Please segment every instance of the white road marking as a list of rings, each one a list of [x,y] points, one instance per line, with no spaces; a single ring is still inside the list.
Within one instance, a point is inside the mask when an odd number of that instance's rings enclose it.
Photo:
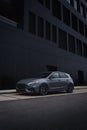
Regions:
[[[74,93],[60,93],[54,94],[50,94],[43,96],[36,96],[24,95],[20,95],[16,93],[10,93],[4,94],[0,94],[0,101],[5,101],[12,100],[16,100],[27,99],[40,98],[48,97],[61,96],[65,96],[69,95],[73,94],[71,95],[76,94],[83,93],[87,93],[87,89],[85,88],[81,89],[77,89],[72,92]]]

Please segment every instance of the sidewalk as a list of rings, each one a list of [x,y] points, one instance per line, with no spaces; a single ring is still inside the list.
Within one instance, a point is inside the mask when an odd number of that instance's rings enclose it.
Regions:
[[[6,94],[11,93],[16,93],[16,89],[12,89],[10,90],[0,90],[0,94],[5,94],[8,93]],[[80,89],[87,89],[87,86],[76,86],[75,85],[74,90],[77,89],[75,90]]]
[[[9,90],[0,90],[0,94],[12,93],[16,93],[16,89],[13,89]]]
[[[74,89],[87,89],[87,86],[74,86]]]

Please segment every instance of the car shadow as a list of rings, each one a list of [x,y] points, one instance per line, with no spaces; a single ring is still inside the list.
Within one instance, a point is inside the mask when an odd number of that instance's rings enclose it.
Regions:
[[[35,93],[17,93],[15,94],[19,95],[23,96],[21,95],[28,96],[46,96],[46,95],[42,95]],[[67,92],[64,91],[60,91],[62,92],[49,92],[47,95],[53,95],[56,94],[54,95],[59,94],[63,94]]]

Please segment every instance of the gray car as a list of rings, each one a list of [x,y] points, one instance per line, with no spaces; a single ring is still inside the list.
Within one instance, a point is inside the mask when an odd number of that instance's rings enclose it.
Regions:
[[[72,92],[73,92],[74,87],[74,83],[70,75],[66,73],[57,71],[55,72],[50,72],[42,73],[41,77],[39,78],[35,78],[25,79],[18,81],[16,87],[16,91],[19,93],[31,93],[29,92],[33,93],[37,93],[41,95],[45,95],[49,92],[61,91]]]

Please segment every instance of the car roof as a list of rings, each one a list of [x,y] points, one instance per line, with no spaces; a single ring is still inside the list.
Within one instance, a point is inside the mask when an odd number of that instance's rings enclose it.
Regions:
[[[60,71],[46,71],[41,73],[51,73],[49,74],[54,73],[61,73],[68,74],[68,73]]]

